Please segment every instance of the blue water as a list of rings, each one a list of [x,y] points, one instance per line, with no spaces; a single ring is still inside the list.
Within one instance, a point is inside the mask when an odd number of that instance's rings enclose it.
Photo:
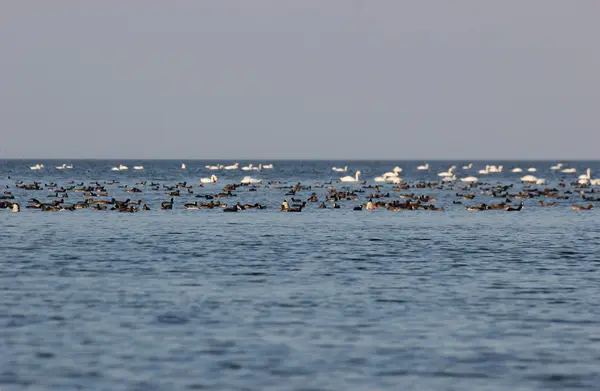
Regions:
[[[14,189],[15,180],[49,182],[120,180],[119,184],[108,186],[112,197],[144,200],[152,210],[138,213],[81,210],[51,214],[25,208],[21,213],[0,210],[0,382],[1,391],[28,390],[542,390],[598,389],[600,382],[600,244],[599,203],[594,210],[577,212],[569,206],[586,204],[575,194],[554,208],[539,208],[536,199],[526,200],[522,212],[466,212],[465,205],[498,202],[479,192],[475,200],[454,205],[456,189],[413,189],[393,193],[391,184],[383,187],[394,198],[409,192],[433,195],[446,211],[352,211],[374,191],[367,188],[358,201],[342,201],[340,209],[317,209],[312,203],[301,213],[278,213],[279,204],[287,191],[264,187],[267,181],[280,180],[288,184],[322,182],[361,170],[370,185],[373,177],[400,165],[406,181],[438,180],[436,173],[467,162],[432,162],[430,173],[413,169],[422,162],[275,162],[275,169],[252,173],[217,171],[219,182],[198,189],[198,178],[211,176],[203,161],[186,161],[188,170],[180,170],[180,161],[73,161],[74,169],[58,171],[53,167],[69,161],[0,161],[0,186],[8,186],[23,207],[32,196],[46,201],[47,190],[36,192]],[[213,194],[248,174],[266,181],[255,193],[241,188],[233,201],[266,203],[269,209],[227,213],[217,210],[184,211],[182,203],[199,200],[195,194]],[[491,162],[505,165],[505,173],[483,176],[476,173],[485,163],[476,162],[473,174],[488,183],[514,184],[513,193],[521,189],[517,175],[506,171],[513,166],[539,168],[534,175],[547,179],[553,188],[563,177],[572,182],[588,167],[600,174],[599,162],[571,162],[577,174],[556,174],[548,168],[555,162]],[[173,211],[159,210],[160,202],[169,199],[164,191],[129,194],[117,186],[145,180],[173,184],[184,180],[194,185],[194,194],[177,197]],[[294,196],[305,199],[314,190],[321,200],[325,189],[314,188]],[[121,162],[131,167],[126,173],[109,171]],[[331,173],[331,167],[349,165],[349,173]],[[70,192],[67,204],[84,199],[81,193]],[[29,170],[36,162],[46,165],[42,171]],[[131,171],[134,164],[144,164],[145,171]]]

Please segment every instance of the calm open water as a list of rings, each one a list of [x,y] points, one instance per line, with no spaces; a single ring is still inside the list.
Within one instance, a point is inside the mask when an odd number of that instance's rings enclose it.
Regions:
[[[170,198],[162,192],[128,194],[115,185],[108,188],[116,199],[142,198],[153,210],[133,214],[84,210],[51,214],[25,209],[20,213],[0,212],[0,387],[2,391],[33,390],[528,390],[599,389],[600,379],[600,203],[593,211],[575,212],[569,207],[581,199],[560,201],[559,208],[541,208],[528,199],[521,213],[488,212],[470,213],[452,202],[455,191],[418,190],[439,198],[435,205],[447,207],[446,212],[354,212],[351,207],[359,202],[346,201],[339,210],[309,208],[301,213],[278,213],[285,190],[239,191],[238,200],[266,203],[270,209],[225,213],[220,210],[186,211],[181,204],[199,199],[190,194],[178,198],[173,211],[159,210],[160,202]],[[180,161],[73,161],[74,169],[58,171],[53,167],[68,161],[10,161],[0,161],[0,185],[9,185],[23,207],[34,193],[14,190],[14,180],[49,182],[119,180],[130,185],[143,180],[172,184],[185,180],[197,186],[198,178],[211,176],[203,161],[186,161],[188,170],[180,170]],[[361,171],[366,181],[400,164],[406,180],[438,179],[435,173],[466,162],[433,162],[429,173],[413,170],[420,162],[275,162],[275,169],[256,173],[218,171],[219,183],[194,190],[196,194],[214,193],[245,176],[307,184]],[[506,172],[512,166],[539,168],[535,175],[555,184],[561,176],[548,170],[552,162],[494,162],[505,166],[505,173],[483,178],[488,183],[515,183],[520,174]],[[600,175],[599,162],[575,162],[578,173],[563,176],[574,179],[588,167]],[[331,166],[350,166],[347,174],[331,173]],[[131,167],[126,173],[109,171],[121,162]],[[35,172],[28,167],[42,162],[47,168]],[[133,164],[144,164],[145,171],[131,171]],[[72,192],[69,203],[83,199]],[[34,194],[45,201],[47,190]],[[482,196],[472,203],[487,202]],[[305,199],[310,191],[296,195]]]

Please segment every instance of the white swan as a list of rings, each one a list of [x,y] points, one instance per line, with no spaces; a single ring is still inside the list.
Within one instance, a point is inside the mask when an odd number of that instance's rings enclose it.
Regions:
[[[513,168],[511,171],[514,173],[521,173],[523,170],[521,168],[515,167],[517,168]]]
[[[465,170],[468,170],[472,168],[473,164],[471,163],[470,163],[467,165],[462,167],[464,171]]]
[[[332,171],[339,172],[347,172],[348,167],[346,165],[344,168],[340,168],[334,167],[333,166]]]
[[[563,165],[562,163],[558,163],[557,165],[551,166],[551,170],[559,170],[561,169]]]
[[[207,165],[204,167],[210,170],[218,170],[222,168],[224,166],[220,165]]]
[[[383,182],[397,184],[402,183],[402,178],[400,178],[397,176],[386,176],[384,173],[384,176],[375,177],[374,180],[376,182]]]
[[[444,172],[438,173],[438,176],[443,177],[450,177],[454,175],[453,172],[454,168],[452,166],[448,171]]]
[[[535,172],[538,170],[535,168],[531,167],[530,169],[529,167],[527,171],[530,172]]]
[[[144,170],[144,167],[140,165],[141,166],[135,166],[133,167],[135,171],[136,170]]]
[[[70,169],[74,168],[73,167],[73,166],[71,163],[70,165],[66,165],[65,168]]]
[[[589,167],[586,171],[586,174],[583,174],[578,177],[578,183],[583,185],[588,184],[589,181],[590,183],[591,175],[591,170]]]
[[[574,168],[567,168],[560,171],[563,173],[575,173],[577,170]]]
[[[262,180],[256,179],[249,176],[245,176],[241,181],[242,184],[255,184],[262,183]]]
[[[489,172],[492,173],[499,173],[503,171],[503,167],[502,165],[498,166],[491,165],[490,167],[489,165]]]
[[[262,163],[261,165],[260,163],[258,167],[254,166],[252,168],[253,171],[262,171],[263,165],[262,167]]]
[[[186,164],[184,163],[181,164],[181,169],[186,169]]]
[[[241,168],[244,171],[249,171],[253,169],[253,165],[251,163],[247,166],[245,166]]]
[[[264,169],[273,169],[273,164],[266,164],[261,167]]]
[[[358,182],[361,172],[357,170],[354,177],[350,176],[341,177],[339,180],[342,182]]]
[[[30,166],[30,169],[33,170],[41,170],[39,169],[44,168],[44,165],[42,164],[37,164],[34,166]]]
[[[383,175],[383,177],[398,177],[399,173],[403,171],[402,170],[401,168],[396,166],[397,167],[394,167],[393,171],[389,172],[385,172]]]
[[[486,165],[486,168],[478,171],[478,173],[482,175],[486,175],[490,173],[490,166],[488,165]]]
[[[66,168],[66,164],[62,164],[61,166],[56,166],[55,168],[58,170],[62,170]]]
[[[520,179],[522,182],[533,183],[537,182],[538,178],[532,175],[526,175],[520,178]]]
[[[235,164],[227,166],[224,167],[225,170],[237,170],[239,167],[239,163],[236,162]]]
[[[417,170],[429,170],[429,163],[427,163],[424,165],[419,166],[418,165]]]
[[[461,178],[460,180],[465,183],[474,183],[478,182],[478,178],[477,178],[473,176],[468,176],[470,177]]]
[[[200,181],[202,183],[214,183],[218,181],[218,179],[216,175],[211,175],[211,177],[209,178],[201,178]]]
[[[451,182],[455,180],[456,180],[456,176],[454,175],[450,176],[446,176],[442,178],[442,182]]]
[[[114,171],[128,170],[128,167],[123,165],[124,164],[122,164],[117,167],[112,167],[111,170]]]
[[[596,179],[592,179],[591,176],[591,170],[589,167],[586,171],[586,174],[579,176],[578,184],[588,184],[595,186],[599,186],[600,184],[600,178]]]

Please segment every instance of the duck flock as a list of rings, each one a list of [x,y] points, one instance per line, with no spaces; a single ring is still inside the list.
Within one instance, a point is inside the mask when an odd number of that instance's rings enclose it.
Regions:
[[[549,168],[554,174],[553,186],[549,186],[547,180],[534,175],[538,170],[534,167],[513,167],[505,172],[515,176],[512,182],[494,180],[493,175],[504,172],[504,166],[487,165],[477,171],[471,163],[459,167],[453,166],[434,172],[428,163],[413,168],[421,174],[420,179],[408,181],[402,177],[404,170],[397,166],[367,180],[361,179],[361,170],[351,171],[348,166],[331,168],[328,180],[307,183],[279,180],[265,180],[248,176],[222,184],[216,174],[189,181],[176,182],[111,180],[97,181],[67,181],[62,183],[16,180],[9,178],[12,184],[6,185],[0,198],[0,208],[20,213],[23,209],[45,212],[74,211],[82,210],[133,213],[154,210],[217,210],[228,212],[269,209],[284,212],[301,212],[313,209],[346,209],[356,211],[386,210],[391,212],[404,211],[434,211],[441,212],[454,208],[469,211],[497,211],[518,212],[525,208],[561,207],[576,211],[590,211],[600,199],[600,179],[593,179],[590,168],[578,177],[576,169],[560,163]],[[252,171],[259,173],[273,168],[272,164],[242,166],[235,162],[231,165],[205,165],[207,171],[229,170]],[[129,167],[122,165],[111,167],[111,171],[127,171]],[[58,170],[72,169],[73,165],[64,164],[54,167]],[[35,164],[30,170],[44,170],[44,164]],[[134,166],[134,170],[144,170],[144,166]],[[183,162],[181,169],[187,168]]]

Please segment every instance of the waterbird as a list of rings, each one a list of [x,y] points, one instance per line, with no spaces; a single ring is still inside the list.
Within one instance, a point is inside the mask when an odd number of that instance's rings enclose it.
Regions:
[[[356,171],[355,176],[349,176],[341,177],[339,180],[339,181],[344,182],[358,182],[361,173],[360,171]]]
[[[573,205],[572,208],[573,210],[578,211],[589,210],[593,209],[593,205],[591,204],[590,204],[586,206]]]
[[[209,178],[201,178],[200,181],[202,183],[214,183],[218,181],[218,179],[216,175],[211,175],[211,177]]]
[[[438,176],[443,177],[449,177],[453,176],[453,172],[454,168],[452,167],[448,169],[449,170],[444,172],[438,173]]]
[[[340,168],[334,167],[333,166],[332,171],[337,172],[347,172],[348,166],[343,167],[345,168]]]
[[[519,205],[515,208],[515,207],[508,206],[503,209],[506,211],[521,211],[524,205],[524,202],[521,201]]]
[[[245,176],[241,181],[242,184],[257,184],[262,183],[262,180],[257,179],[249,176]]]

